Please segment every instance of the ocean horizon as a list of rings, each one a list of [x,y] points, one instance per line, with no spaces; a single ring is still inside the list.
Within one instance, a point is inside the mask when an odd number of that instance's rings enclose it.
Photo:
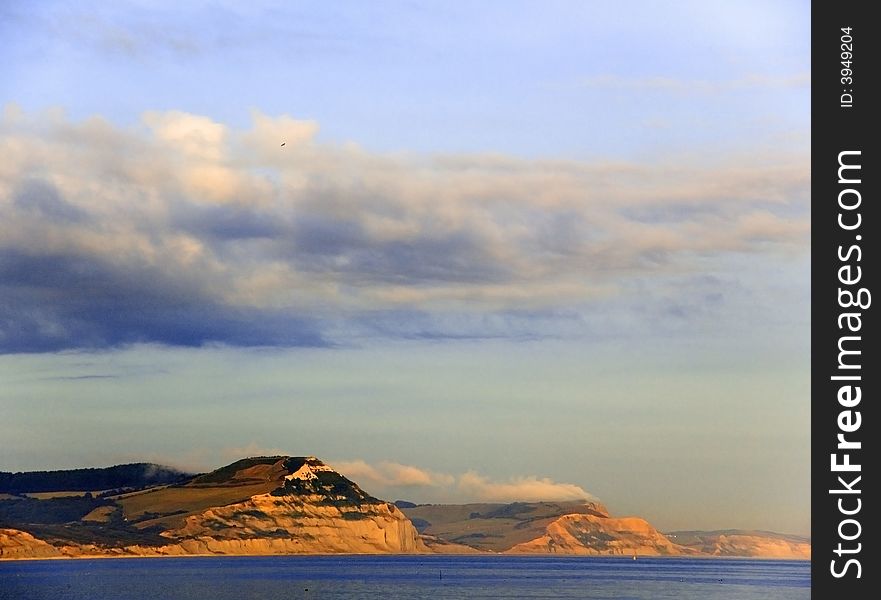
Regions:
[[[669,598],[688,599],[788,600],[810,598],[810,562],[797,560],[658,557],[645,557],[634,560],[628,557],[568,556],[344,555],[286,556],[163,557],[162,561],[139,557],[116,560],[93,559],[8,561],[0,563],[0,600],[23,598],[34,600],[62,598],[99,600],[149,598],[184,600],[209,597],[213,600],[315,598],[346,600],[377,598],[579,598],[612,600]]]

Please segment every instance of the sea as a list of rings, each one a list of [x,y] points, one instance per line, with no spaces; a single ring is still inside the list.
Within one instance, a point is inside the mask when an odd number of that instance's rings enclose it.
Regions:
[[[0,599],[55,600],[115,600],[138,599],[165,600],[416,599],[473,599],[488,598],[632,600],[683,599],[789,600],[810,598],[810,563],[806,561],[727,559],[567,557],[525,556],[410,556],[301,556],[139,558],[10,561],[0,563]]]

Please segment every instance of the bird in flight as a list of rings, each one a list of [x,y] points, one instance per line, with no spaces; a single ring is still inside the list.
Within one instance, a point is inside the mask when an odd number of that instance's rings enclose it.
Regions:
[[[281,145],[281,146],[285,146],[286,142],[282,142]]]

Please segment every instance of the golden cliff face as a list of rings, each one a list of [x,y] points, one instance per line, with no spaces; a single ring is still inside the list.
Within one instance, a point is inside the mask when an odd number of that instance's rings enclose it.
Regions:
[[[0,529],[0,558],[5,559],[32,558],[46,558],[60,556],[61,552],[57,549],[44,541],[38,539],[30,534],[23,531],[12,529]]]
[[[670,555],[695,554],[695,552],[677,545],[673,543],[643,519],[635,517],[617,518],[603,517],[586,514],[569,514],[561,517],[547,526],[545,534],[533,540],[515,545],[508,551],[509,553],[591,555]]]
[[[247,466],[221,476],[207,476],[196,481],[197,486],[238,486],[256,478],[274,482],[274,489],[267,493],[256,494],[243,501],[207,509],[188,515],[180,526],[171,528],[160,534],[185,553],[233,554],[348,553],[408,553],[425,551],[425,547],[412,523],[395,506],[372,497],[357,486],[314,457],[277,457],[276,461]]]
[[[425,551],[425,547],[411,523],[394,505],[382,502],[335,506],[320,496],[278,496],[263,494],[251,498],[245,502],[207,510],[197,515],[187,517],[184,526],[161,534],[187,552],[226,554],[328,553],[409,553]]]
[[[103,545],[100,538],[94,543],[77,543],[55,540],[50,544],[22,530],[0,529],[0,558],[148,555],[235,554],[253,555],[340,553],[411,553],[428,551],[416,529],[397,507],[373,497],[314,457],[280,457],[247,458],[195,479],[185,485],[150,490],[117,499],[117,507],[102,507],[105,522],[112,519],[116,510],[132,535],[132,544]],[[136,542],[138,532],[162,530],[150,545]],[[83,517],[83,522],[89,521],[94,511]]]

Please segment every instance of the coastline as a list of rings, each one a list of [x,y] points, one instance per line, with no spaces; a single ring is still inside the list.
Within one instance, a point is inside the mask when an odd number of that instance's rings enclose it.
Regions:
[[[21,557],[0,557],[0,562],[76,560],[107,559],[143,559],[192,558],[276,557],[375,557],[382,556],[395,557],[410,556],[433,557],[471,557],[478,558],[487,556],[521,558],[590,559],[613,559],[633,561],[632,556],[620,554],[542,554],[478,552],[476,553],[300,553],[278,554],[212,554],[208,553],[194,554],[104,554],[73,556]],[[745,561],[743,560],[811,562],[811,558],[786,557],[746,556],[683,555],[638,555],[639,560],[654,559],[668,560],[685,559]]]

